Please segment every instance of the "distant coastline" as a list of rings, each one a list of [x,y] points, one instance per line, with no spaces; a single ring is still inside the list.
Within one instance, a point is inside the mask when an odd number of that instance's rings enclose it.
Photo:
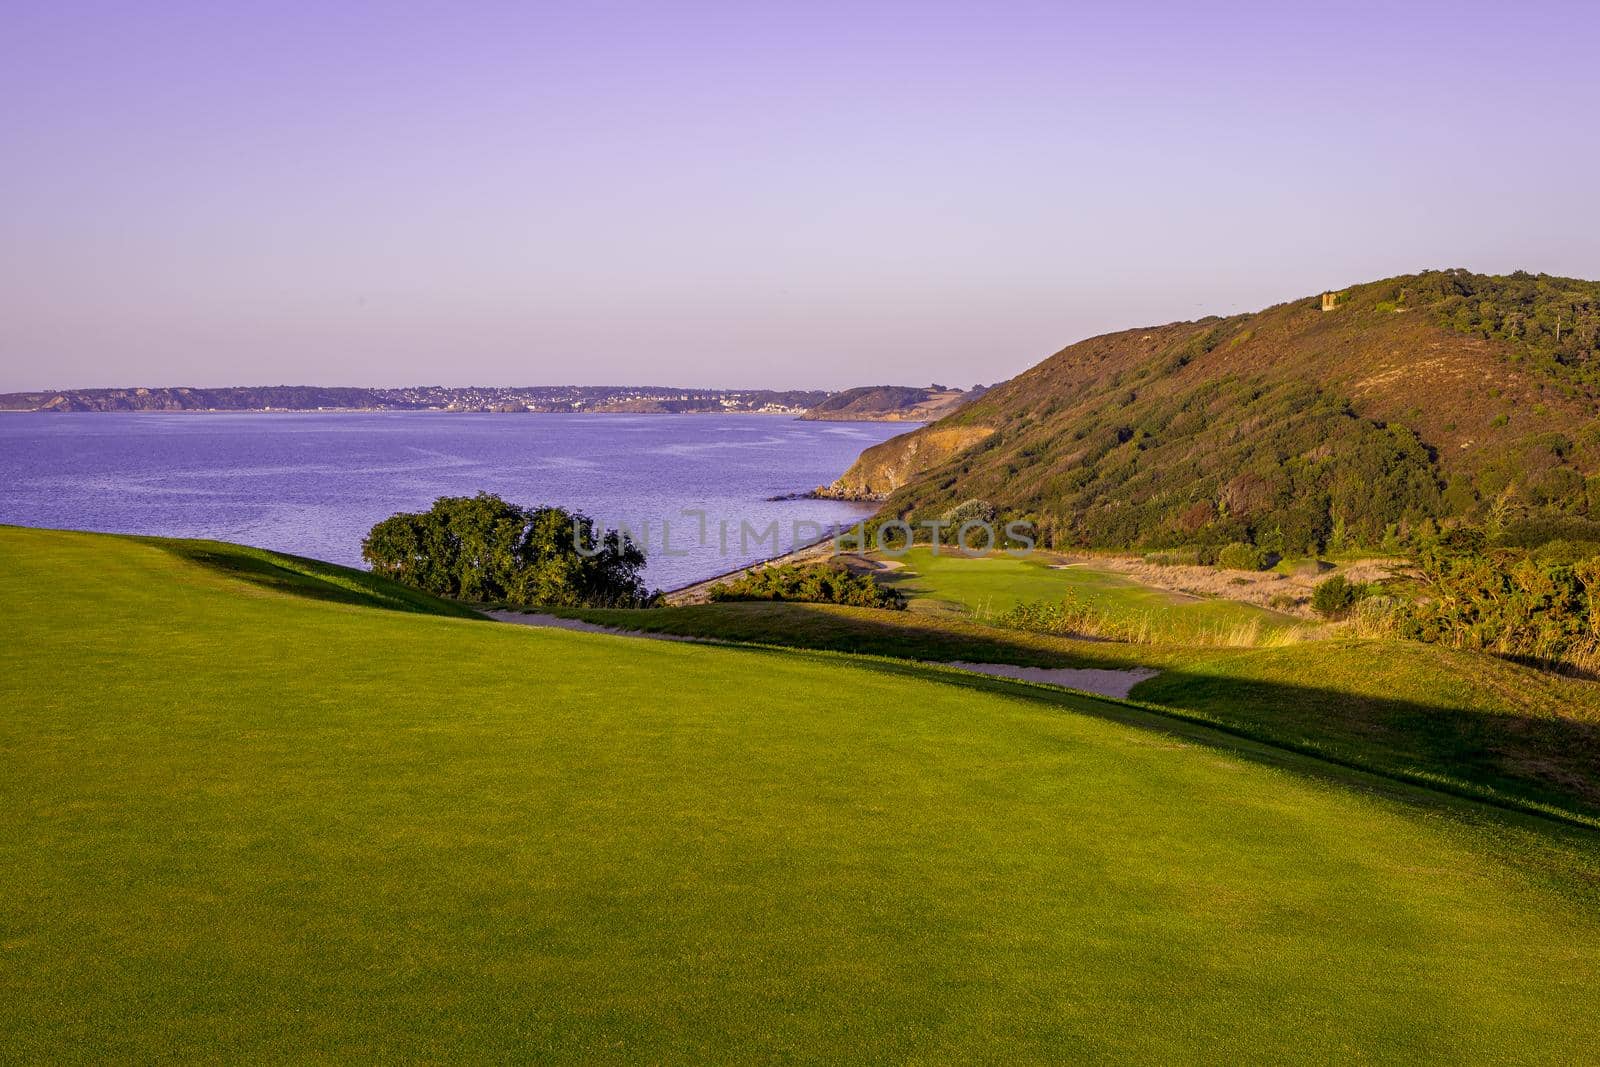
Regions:
[[[585,409],[563,410],[444,408],[326,407],[293,408],[279,407],[247,408],[154,408],[65,410],[57,409],[0,407],[0,416],[49,414],[196,415],[302,415],[373,414],[455,415],[469,414],[514,416],[525,415],[628,415],[651,414],[682,415],[752,415],[801,419],[804,411],[729,409],[711,409],[670,412],[627,411],[608,409]],[[902,422],[908,420],[900,417],[807,420],[824,421]],[[909,420],[912,425],[921,425],[921,421]]]
[[[69,413],[158,411],[257,412],[339,412],[436,411],[498,413],[569,413],[574,412],[667,414],[728,412],[800,415],[831,395],[823,390],[726,390],[656,386],[416,386],[389,388],[274,385],[207,388],[191,387],[142,387],[42,390],[0,394],[0,409]]]
[[[40,390],[0,394],[0,411],[57,413],[156,412],[244,413],[330,413],[427,412],[521,414],[757,414],[840,421],[923,421],[947,412],[971,394],[935,385],[926,387],[874,387],[837,391],[813,390],[733,390],[652,386],[581,386],[467,387],[421,386],[389,388],[294,386],[186,387],[146,387]]]

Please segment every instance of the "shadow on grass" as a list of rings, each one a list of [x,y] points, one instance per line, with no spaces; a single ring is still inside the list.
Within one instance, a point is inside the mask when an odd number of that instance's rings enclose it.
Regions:
[[[1491,655],[1511,663],[1537,670],[1558,674],[1575,679],[1592,682],[1600,681],[1600,672],[1565,660],[1555,660],[1524,654],[1497,652],[1483,652],[1484,655]]]
[[[243,581],[279,594],[329,602],[406,612],[465,618],[481,618],[478,612],[464,606],[356,569],[312,559],[214,541],[143,538],[138,539],[190,563],[226,577]]]
[[[911,613],[800,604],[740,603],[635,611],[560,612],[619,629],[682,635],[727,643],[883,657],[856,661],[877,670],[930,675],[931,669],[917,661],[1001,663],[1032,667],[1124,669],[1153,666],[1162,673],[1136,686],[1132,702],[1070,697],[1074,709],[1091,700],[1098,715],[1126,716],[1136,709],[1147,726],[1160,716],[1390,779],[1600,829],[1600,725],[1562,714],[1532,714],[1496,697],[1496,690],[1522,682],[1522,676],[1487,678],[1477,686],[1492,706],[1487,710],[1387,695],[1376,696],[1314,683],[1338,677],[1319,642],[1296,645],[1304,653],[1281,670],[1296,677],[1266,678],[1229,676],[1226,662],[1195,670],[1194,658],[1219,650],[1231,657],[1253,657],[1256,649],[1200,650],[1063,639],[950,620],[928,620]],[[937,671],[939,681],[1060,701],[1058,689],[952,671]],[[1430,670],[1445,671],[1450,665],[1426,660],[1410,668],[1409,680],[1426,689]]]
[[[1416,800],[1442,792],[1512,812],[1553,820],[1591,832],[1600,830],[1600,773],[1600,726],[1564,719],[1533,719],[1400,701],[1363,701],[1372,716],[1349,735],[1303,729],[1301,720],[1288,729],[1269,714],[1254,718],[1218,713],[1207,702],[1120,700],[923,664],[876,659],[857,661],[867,669],[926,680],[935,675],[943,683],[1045,703],[1079,713],[1175,735],[1189,741],[1235,751],[1254,761],[1348,782],[1355,771],[1372,787],[1374,777],[1404,788],[1382,790]],[[1166,671],[1157,678],[1166,694],[1179,695],[1188,687],[1221,691],[1228,684],[1260,705],[1313,712],[1350,702],[1350,694],[1307,686],[1236,682],[1180,671]],[[1392,742],[1374,741],[1360,728],[1381,719]],[[1536,767],[1544,773],[1517,773],[1521,767]],[[1587,848],[1600,847],[1600,838],[1588,837]]]
[[[918,660],[992,662],[1022,666],[1114,669],[1161,665],[1171,658],[1171,650],[1094,640],[1076,640],[1003,629],[961,619],[927,616],[919,613],[784,602],[726,602],[714,604],[638,610],[616,609],[558,610],[554,612],[621,629],[649,633],[667,633],[722,641],[791,647]]]
[[[1136,700],[1243,731],[1329,759],[1500,803],[1528,806],[1548,814],[1577,816],[1588,825],[1600,826],[1600,724],[1554,710],[1539,715],[1507,705],[1490,709],[1345,690],[1284,679],[1243,678],[1177,668],[1141,684],[1133,690]]]

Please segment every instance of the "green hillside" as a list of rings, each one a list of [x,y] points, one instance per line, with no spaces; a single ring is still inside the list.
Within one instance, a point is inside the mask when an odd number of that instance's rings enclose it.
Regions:
[[[981,387],[969,392],[937,385],[926,387],[880,386],[857,387],[832,394],[809,409],[801,418],[810,421],[895,420],[921,421],[940,418],[982,393]]]
[[[1444,270],[1343,289],[1329,312],[1318,297],[1294,301],[1258,313],[1125,331],[1077,343],[938,422],[870,449],[834,488],[843,495],[886,496],[885,513],[931,519],[966,500],[985,499],[1007,516],[1034,518],[1049,545],[1114,547],[1252,541],[1268,549],[1295,554],[1314,547],[1374,546],[1432,520],[1472,519],[1514,540],[1600,540],[1600,490],[1588,478],[1600,470],[1595,382],[1600,379],[1600,283],[1526,275],[1491,277]]]
[[[302,582],[256,582],[247,566],[119,537],[0,529],[0,912],[0,1039],[18,1060],[584,1059],[605,1061],[1095,1059],[1116,1056],[1182,1062],[1409,1060],[1574,1062],[1590,1055],[1600,1011],[1595,837],[1398,787],[1110,703],[913,665],[806,652],[745,650],[538,630],[310,596]]]

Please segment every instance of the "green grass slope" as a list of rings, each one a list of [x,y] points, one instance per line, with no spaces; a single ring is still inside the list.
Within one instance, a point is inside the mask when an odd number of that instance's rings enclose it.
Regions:
[[[1396,640],[1336,639],[1311,641],[1274,648],[1188,649],[1167,657],[1162,675],[1136,685],[1131,697],[1345,763],[1517,807],[1527,807],[1600,826],[1600,685],[1559,676],[1482,654]]]
[[[1116,547],[1246,539],[1292,554],[1339,537],[1375,546],[1389,526],[1431,518],[1544,517],[1546,536],[1598,540],[1587,476],[1600,470],[1593,367],[1600,365],[1600,282],[1480,276],[1454,271],[1405,276],[1346,289],[1332,312],[1312,296],[1251,314],[1123,331],[1074,344],[940,421],[872,448],[837,484],[841,493],[891,493],[883,510],[898,516],[934,518],[967,499],[988,500],[1006,516],[1034,519],[1050,544]]]
[[[1572,1062],[1590,1054],[1600,1013],[1594,836],[1375,789],[1198,729],[1160,732],[1131,709],[948,672],[813,653],[754,651],[536,630],[302,596],[131,539],[0,529],[0,999],[0,1039],[17,1059],[562,1059],[650,1061],[1144,1058],[1163,1061],[1496,1060]]]
[[[464,604],[411,588],[364,571],[312,559],[235,544],[207,540],[156,538],[135,538],[212,572],[217,578],[232,578],[271,592],[353,605],[464,618],[481,618],[480,613]]]
[[[1242,604],[1206,600],[1166,601],[1167,594],[1088,567],[1056,570],[1028,560],[938,558],[920,549],[910,554],[899,587],[914,598],[905,613],[809,604],[712,604],[652,610],[589,610],[566,613],[618,629],[740,643],[839,651],[925,661],[970,661],[1052,668],[1154,668],[1163,674],[1136,686],[1132,697],[1170,714],[1207,722],[1238,734],[1411,782],[1427,783],[1459,794],[1600,826],[1600,684],[1552,674],[1483,654],[1390,639],[1315,638],[1279,647],[1203,647],[1193,641],[1254,623],[1256,632],[1269,636],[1283,617]],[[1019,600],[1059,597],[1066,582],[1077,596],[1130,617],[1149,615],[1160,644],[1073,639],[1007,629],[977,621]]]

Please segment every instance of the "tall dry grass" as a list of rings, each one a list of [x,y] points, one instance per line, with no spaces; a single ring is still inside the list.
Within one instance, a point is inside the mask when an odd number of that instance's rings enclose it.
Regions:
[[[1179,622],[1154,611],[1114,611],[1077,599],[1070,598],[1057,602],[1036,601],[1020,604],[1001,614],[989,617],[987,621],[1008,628],[1059,636],[1143,644],[1180,644],[1210,647],[1282,647],[1309,639],[1315,632],[1315,627],[1266,625],[1259,618],[1229,623]]]
[[[1353,636],[1368,638],[1390,638],[1403,636],[1401,623],[1404,618],[1404,611],[1402,603],[1390,597],[1374,596],[1357,601],[1344,620],[1345,629]]]

